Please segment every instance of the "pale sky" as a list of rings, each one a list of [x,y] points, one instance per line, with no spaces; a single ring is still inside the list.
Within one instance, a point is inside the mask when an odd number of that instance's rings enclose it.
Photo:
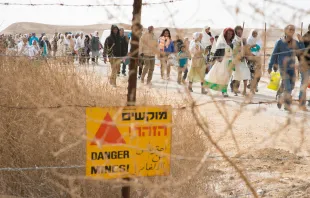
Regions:
[[[245,28],[263,28],[266,21],[268,27],[274,25],[280,28],[284,28],[286,21],[300,27],[300,22],[304,21],[304,27],[307,27],[310,22],[310,0],[284,0],[280,1],[296,7],[294,9],[288,8],[279,4],[270,2],[279,0],[182,0],[184,1],[166,4],[143,6],[142,11],[142,23],[145,27],[152,25],[155,27],[161,27],[166,26],[170,27],[187,28],[197,27],[198,28],[208,25],[214,28],[219,28],[232,27],[245,21]],[[103,23],[131,23],[132,15],[132,7],[72,7],[50,6],[10,6],[0,5],[0,31],[15,22],[34,22],[59,25],[85,25]],[[132,4],[134,0],[0,0],[0,3],[53,3],[76,4],[99,4],[103,5],[108,3],[127,4]],[[263,10],[262,14],[255,13],[253,6]],[[143,0],[143,2],[160,2],[164,0]],[[306,14],[296,9],[303,9],[309,12]],[[236,7],[239,6],[240,13],[236,15]]]

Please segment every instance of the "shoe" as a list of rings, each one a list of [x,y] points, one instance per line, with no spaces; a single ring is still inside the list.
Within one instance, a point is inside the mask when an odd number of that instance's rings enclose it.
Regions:
[[[242,94],[243,96],[247,96],[247,94],[245,90],[243,93],[242,91]]]
[[[257,87],[255,91],[258,92],[258,88]]]
[[[201,92],[204,96],[205,95],[208,93],[205,89],[206,88],[201,88]]]
[[[188,88],[190,92],[193,92],[192,85],[194,83],[190,82],[189,81],[189,85]]]
[[[121,73],[124,75],[122,76],[127,76],[126,73]]]
[[[289,107],[284,107],[284,109],[285,111],[292,112],[291,108]]]
[[[141,77],[141,75],[139,75],[138,78],[139,80]]]
[[[120,77],[120,74],[118,72],[117,76]]]
[[[250,83],[249,85],[248,83],[247,88],[250,89],[251,87]]]
[[[227,93],[222,93],[223,97],[227,98],[228,97],[229,97]]]
[[[307,112],[308,110],[306,106],[304,105],[300,106],[299,105],[299,109],[302,111],[303,111]]]
[[[238,96],[238,92],[237,94],[235,91],[234,96]]]
[[[153,84],[151,82],[147,82],[147,85],[150,86]]]
[[[281,94],[277,94],[276,96],[277,106],[280,110],[282,107],[282,99]]]
[[[180,81],[176,82],[180,85],[181,85],[181,82]]]
[[[310,101],[308,101],[308,105],[310,108]]]

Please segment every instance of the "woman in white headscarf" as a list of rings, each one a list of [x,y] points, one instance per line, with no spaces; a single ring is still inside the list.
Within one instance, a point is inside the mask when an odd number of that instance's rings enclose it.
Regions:
[[[32,44],[29,48],[29,56],[32,58],[36,58],[40,55],[41,49],[40,51],[40,47],[37,41],[35,39],[34,41],[33,39]]]
[[[201,93],[203,94],[207,94],[207,93],[204,88],[203,83],[204,85],[204,79],[206,68],[206,66],[204,58],[204,53],[205,51],[201,43],[202,35],[203,34],[199,32],[195,32],[193,36],[194,36],[194,41],[191,42],[189,50],[191,54],[191,65],[188,77],[189,83],[189,91],[193,92],[192,85],[195,82],[200,82],[201,84]]]
[[[259,51],[261,47],[261,42],[258,36],[258,33],[256,29],[252,29],[248,37],[247,42],[247,49],[246,53],[248,61],[248,65],[250,69],[251,77],[250,84],[249,82],[248,88],[250,88],[252,94],[255,94],[253,93],[258,92],[258,84],[260,80],[261,74],[262,76],[261,65],[261,60],[259,56]]]
[[[232,73],[232,42],[235,36],[234,31],[232,28],[227,28],[223,30],[223,31],[220,35],[217,41],[215,55],[216,61],[207,75],[205,79],[205,85],[211,89],[218,91],[221,91],[224,97],[228,97],[227,91],[227,87]]]
[[[209,46],[213,45],[212,44],[210,39],[211,39],[210,27],[209,26],[205,26],[202,30],[202,36],[203,34],[202,38],[202,42],[201,40],[202,45],[204,48],[205,49]]]

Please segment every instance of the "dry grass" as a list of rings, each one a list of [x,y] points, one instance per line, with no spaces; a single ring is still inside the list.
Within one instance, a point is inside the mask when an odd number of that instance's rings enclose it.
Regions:
[[[0,124],[1,154],[0,167],[10,167],[14,168],[29,167],[85,165],[85,106],[119,106],[125,103],[124,87],[114,90],[107,85],[107,81],[87,70],[78,70],[73,66],[69,65],[65,66],[43,62],[34,62],[24,59],[2,59],[0,69],[0,97],[1,111]],[[142,178],[132,182],[133,189],[132,193],[133,197],[141,197],[147,194],[152,197],[197,197],[206,193],[206,185],[210,175],[205,164],[197,168],[207,149],[205,141],[194,122],[190,111],[174,109],[172,153],[176,157],[172,157],[172,172],[170,177],[162,177]],[[24,197],[120,197],[121,181],[93,181],[85,178],[85,168],[73,168],[69,169],[53,169],[17,171],[0,171],[0,194]],[[163,101],[160,96],[156,97],[150,93],[139,91],[138,97],[141,104],[168,104],[176,100],[167,98]]]

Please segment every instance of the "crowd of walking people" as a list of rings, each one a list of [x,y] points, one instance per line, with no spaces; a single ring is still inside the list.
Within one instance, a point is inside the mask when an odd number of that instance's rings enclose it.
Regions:
[[[160,60],[161,80],[170,80],[171,66],[177,66],[177,83],[186,84],[189,91],[193,93],[193,83],[201,83],[201,94],[207,94],[207,89],[211,89],[222,93],[223,97],[228,97],[228,86],[234,95],[242,94],[243,96],[254,95],[258,91],[258,84],[262,75],[261,51],[262,43],[258,30],[253,29],[246,38],[243,34],[243,27],[226,28],[218,35],[212,35],[210,26],[204,27],[201,32],[195,32],[192,38],[181,38],[176,35],[173,41],[169,29],[164,29],[158,38],[154,35],[154,26],[149,26],[146,31],[137,33],[140,38],[139,48],[138,77],[141,82],[151,85],[156,58]],[[39,39],[35,33],[24,35],[0,35],[0,54],[15,54],[19,56],[27,56],[33,59],[51,57],[59,58],[65,63],[73,63],[75,59],[81,64],[97,63],[102,51],[104,63],[110,62],[111,68],[109,83],[115,87],[117,78],[121,73],[126,76],[126,68],[129,63],[130,57],[131,37],[124,34],[124,29],[113,25],[110,34],[102,44],[97,31],[85,36],[83,32],[75,33],[67,32],[63,34],[56,32],[50,40],[43,32]],[[301,75],[301,81],[299,99],[300,108],[306,111],[306,92],[309,84],[310,68],[310,24],[307,32],[303,37],[297,33],[297,40],[294,39],[295,25],[287,25],[284,30],[284,36],[277,41],[273,50],[268,67],[268,73],[280,71],[282,82],[276,96],[279,109],[284,104],[284,110],[291,111],[292,95],[296,80],[296,56],[298,59],[299,71]],[[243,85],[242,91],[238,91],[242,82]],[[251,90],[249,95],[247,89]]]

